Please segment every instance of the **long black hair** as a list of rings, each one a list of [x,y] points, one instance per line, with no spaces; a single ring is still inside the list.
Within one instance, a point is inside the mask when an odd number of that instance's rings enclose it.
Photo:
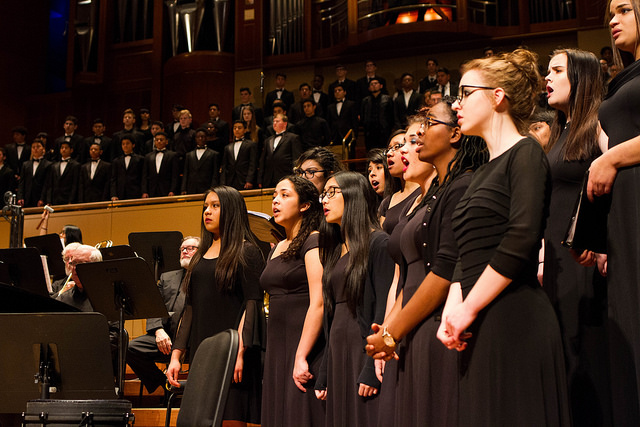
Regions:
[[[361,173],[347,171],[337,173],[333,176],[341,190],[344,203],[341,225],[335,224],[330,224],[325,221],[321,222],[319,241],[321,262],[324,268],[322,281],[324,302],[328,313],[333,312],[334,296],[331,286],[331,278],[335,266],[341,256],[342,243],[348,243],[349,257],[345,272],[346,277],[345,292],[349,309],[355,315],[358,304],[362,301],[364,284],[367,272],[369,253],[369,244],[371,231],[380,229],[376,209],[376,194],[366,178]]]
[[[281,258],[284,260],[292,258],[299,258],[301,249],[305,241],[312,232],[317,230],[322,219],[322,206],[319,200],[319,194],[314,184],[310,181],[302,177],[292,175],[281,178],[279,182],[286,180],[291,182],[298,197],[298,202],[299,206],[309,203],[309,208],[301,212],[302,220],[298,233],[293,238],[287,250],[282,253]]]
[[[219,290],[228,291],[233,291],[235,287],[237,270],[247,265],[245,253],[247,243],[257,246],[254,236],[249,227],[246,204],[242,195],[234,188],[227,186],[216,186],[205,193],[204,201],[212,191],[218,196],[220,203],[219,233],[220,237],[220,253],[216,265],[214,278]],[[183,280],[183,287],[188,296],[190,292],[190,280],[193,269],[204,256],[213,243],[213,234],[206,229],[202,214],[201,217],[201,238],[199,247],[193,256]],[[203,205],[203,214],[205,209]]]
[[[397,191],[401,190],[400,180],[391,176],[389,171],[387,162],[387,158],[383,149],[379,148],[374,148],[369,151],[367,159],[368,163],[379,164],[383,166],[384,170],[385,185],[384,192],[382,198],[385,198],[392,195]]]

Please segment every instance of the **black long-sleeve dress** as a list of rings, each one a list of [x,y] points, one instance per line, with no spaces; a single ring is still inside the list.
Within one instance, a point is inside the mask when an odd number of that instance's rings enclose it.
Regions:
[[[524,138],[512,147],[477,170],[466,192],[457,206],[452,218],[453,231],[459,247],[460,259],[452,280],[461,282],[463,297],[467,297],[477,280],[488,265],[512,281],[497,297],[482,310],[467,330],[473,334],[461,356],[459,371],[460,379],[459,426],[489,426],[508,425],[555,426],[570,425],[563,351],[558,322],[549,300],[537,281],[538,253],[548,211],[551,186],[548,162],[539,144],[531,138]]]
[[[552,190],[549,215],[544,235],[545,245],[543,288],[549,297],[557,314],[562,334],[567,371],[567,379],[573,423],[577,426],[602,426],[611,425],[610,390],[609,386],[605,320],[607,307],[606,292],[606,280],[597,271],[596,267],[584,267],[575,261],[567,248],[562,247],[561,242],[565,236],[577,197],[580,193],[584,176],[593,159],[582,161],[564,161],[566,140],[571,124],[567,124],[560,137],[547,154],[552,178]]]
[[[608,263],[607,285],[608,291],[609,313],[608,329],[614,425],[640,425],[640,326],[640,251],[640,163],[632,166],[619,169],[613,186],[611,207],[608,219],[608,239],[607,243]],[[600,108],[599,117],[603,129],[608,136],[610,148],[640,135],[640,61],[636,61],[623,70],[609,83],[608,92]]]
[[[215,271],[218,258],[212,259],[203,258],[194,266],[184,312],[174,345],[174,349],[188,349],[191,361],[200,343],[207,338],[228,329],[238,329],[243,313],[245,314],[242,337],[245,346],[243,376],[241,384],[232,383],[224,413],[224,420],[236,420],[256,423],[260,423],[261,393],[261,338],[263,331],[262,293],[259,286],[259,279],[264,267],[264,259],[261,251],[253,245],[245,244],[246,267],[239,266],[236,276],[236,284],[233,291],[221,291],[215,282]]]
[[[314,388],[324,345],[324,338],[321,333],[307,358],[310,373],[315,377],[305,384],[306,393],[298,389],[292,378],[295,357],[309,306],[309,286],[304,259],[307,252],[318,247],[318,233],[309,235],[300,252],[300,258],[291,258],[283,261],[281,256],[269,259],[260,280],[261,287],[270,294],[270,304],[263,385],[262,426],[325,426],[325,403],[316,398]]]

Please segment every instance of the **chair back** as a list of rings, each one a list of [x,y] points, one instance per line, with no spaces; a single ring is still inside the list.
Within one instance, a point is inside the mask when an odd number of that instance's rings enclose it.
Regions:
[[[189,374],[176,424],[177,427],[217,427],[221,426],[225,406],[234,371],[239,342],[238,332],[232,329],[228,329],[204,340],[198,347],[189,370]]]

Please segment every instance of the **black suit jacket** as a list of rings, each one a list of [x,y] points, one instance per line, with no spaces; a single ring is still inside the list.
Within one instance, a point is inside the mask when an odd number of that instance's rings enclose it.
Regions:
[[[101,148],[103,152],[101,159],[111,162],[114,157],[113,142],[112,138],[103,135],[99,137],[93,136],[88,137],[84,139],[85,148],[87,155],[87,160],[89,160],[89,149],[91,145],[95,141],[99,141]]]
[[[249,182],[253,184],[256,177],[256,172],[258,152],[258,147],[257,143],[246,139],[241,144],[237,159],[234,157],[233,142],[229,143],[224,149],[220,179],[220,184],[231,186],[239,190],[244,189],[245,183]]]
[[[141,186],[144,157],[137,154],[132,154],[128,169],[125,165],[124,156],[119,156],[112,162],[111,185],[111,197],[116,197],[121,200],[130,199],[141,198],[142,193]]]
[[[273,104],[277,99],[277,90],[274,90],[266,94],[264,108],[264,114],[273,114]],[[284,102],[286,106],[287,112],[291,106],[295,101],[293,93],[285,89],[283,89],[280,100]]]
[[[184,269],[165,272],[160,277],[160,282],[158,286],[164,302],[170,317],[168,318],[153,318],[147,319],[146,326],[147,333],[154,333],[158,328],[163,328],[171,338],[173,340],[175,337],[179,321],[183,311],[185,303],[185,294],[181,291],[180,287],[184,273]]]
[[[85,161],[88,156],[88,146],[86,150],[85,149],[84,137],[76,133],[74,133],[70,138],[71,147],[73,150],[70,157],[77,161],[81,164]],[[56,138],[54,145],[54,150],[53,154],[55,161],[60,161],[61,157],[60,152],[60,147],[61,143],[65,140],[65,135]]]
[[[200,194],[217,185],[219,180],[219,153],[207,147],[198,161],[196,150],[187,153],[185,160],[185,165],[182,180],[181,192],[189,194]]]
[[[298,101],[292,105],[290,109],[287,113],[288,118],[291,123],[297,123],[300,121],[305,119],[306,117],[303,106],[303,101]],[[320,104],[316,104],[315,116],[325,118],[326,112],[326,106],[323,108]]]
[[[336,102],[328,106],[327,118],[331,131],[331,137],[334,144],[341,144],[343,139],[349,130],[353,128],[354,137],[357,138],[359,125],[358,120],[358,110],[355,102],[349,100],[345,100],[342,107],[339,115],[338,115]]]
[[[143,194],[147,194],[151,197],[164,197],[169,195],[169,193],[178,194],[179,167],[178,162],[178,154],[169,150],[165,150],[160,166],[159,172],[156,168],[156,157],[158,153],[155,151],[148,154],[144,157],[142,178],[141,189]]]
[[[61,162],[55,162],[50,168],[48,179],[45,185],[45,203],[49,204],[58,205],[77,203],[81,164],[71,158],[65,168],[64,173],[60,174],[60,170]]]
[[[418,109],[423,105],[422,100],[425,98],[421,94],[414,90],[410,97],[408,107],[405,103],[404,91],[400,90],[394,102],[395,128],[398,129],[404,129],[407,125],[407,117],[416,114]]]
[[[35,176],[33,173],[33,160],[30,160],[24,163],[22,169],[20,176],[21,176],[18,188],[18,192],[17,196],[18,200],[24,200],[24,207],[36,207],[39,201],[44,201],[46,196],[44,189],[45,189],[45,184],[49,173],[49,169],[52,163],[43,158],[36,170]]]
[[[12,143],[5,146],[7,153],[7,162],[10,168],[17,174],[21,173],[23,163],[30,160],[31,148],[29,144],[24,144],[22,152],[20,157],[18,157],[17,144]]]
[[[135,145],[134,149],[134,153],[139,154],[143,152],[146,139],[145,135],[140,131],[134,127],[133,129],[127,130],[123,129],[114,133],[112,140],[112,156],[110,160],[112,161],[123,154],[121,143],[122,138],[125,136],[131,137],[134,141]]]
[[[319,99],[316,103],[318,105],[318,109],[316,111],[316,115],[319,115],[326,119],[327,111],[327,109],[329,105],[329,98],[328,94],[321,91],[319,91],[313,90],[313,92],[312,96],[315,101],[315,94],[318,93],[320,94]],[[322,114],[318,114],[318,111],[322,111]]]
[[[429,76],[425,76],[419,83],[419,89],[420,93],[424,94],[426,91],[432,89],[437,88],[438,84],[436,80],[430,81]]]
[[[271,136],[266,140],[264,149],[260,159],[260,167],[258,177],[258,184],[265,188],[275,187],[280,178],[292,174],[294,161],[299,157],[302,152],[302,145],[298,136],[292,133],[284,131],[282,135],[281,139],[274,151],[274,143],[276,135]]]
[[[219,118],[218,120],[214,122],[214,125],[216,129],[216,133],[217,137],[223,140],[225,144],[229,142],[230,134],[230,128],[229,123]],[[195,150],[195,145],[194,148]]]
[[[8,191],[15,192],[17,187],[15,177],[15,173],[9,165],[5,163],[3,167],[0,170],[0,199],[4,204],[4,194]]]
[[[330,144],[331,140],[331,134],[329,126],[326,120],[321,117],[315,115],[311,117],[305,117],[296,124],[300,138],[302,142],[302,151],[318,146],[326,146]]]
[[[459,83],[452,80],[449,82],[450,86],[450,94],[448,95],[455,97],[458,95],[458,84]],[[436,88],[442,92],[442,90],[439,85],[436,85]],[[444,92],[443,95],[444,97]]]
[[[82,165],[80,175],[79,200],[80,203],[107,201],[110,199],[110,184],[112,167],[111,163],[100,160],[97,165],[94,177],[95,178],[91,179],[91,166],[92,162],[90,161]]]
[[[369,80],[366,75],[356,81],[357,95],[357,100],[358,106],[363,99],[371,94],[369,91]],[[373,77],[378,80],[383,86],[381,92],[384,94],[388,94],[388,89],[386,83],[386,79],[380,76],[376,75]]]
[[[345,79],[345,81],[341,84],[346,91],[346,98],[355,102],[359,101],[358,100],[358,93],[357,86],[355,81],[349,79]],[[338,79],[329,85],[328,90],[329,103],[335,103],[334,88],[339,84]]]

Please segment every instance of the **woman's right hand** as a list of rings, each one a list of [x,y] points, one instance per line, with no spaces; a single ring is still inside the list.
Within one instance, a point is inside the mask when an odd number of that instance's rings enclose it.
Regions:
[[[617,169],[609,160],[607,153],[605,153],[593,161],[589,169],[589,174],[587,186],[587,195],[589,200],[593,202],[595,196],[601,196],[610,193],[617,175]]]
[[[172,358],[172,359],[166,372],[166,376],[169,383],[173,386],[178,387],[182,387],[178,381],[179,374],[181,369],[181,365],[180,361]]]
[[[315,392],[316,398],[323,401],[326,400],[327,396],[327,390],[325,389],[323,390],[315,390]]]

